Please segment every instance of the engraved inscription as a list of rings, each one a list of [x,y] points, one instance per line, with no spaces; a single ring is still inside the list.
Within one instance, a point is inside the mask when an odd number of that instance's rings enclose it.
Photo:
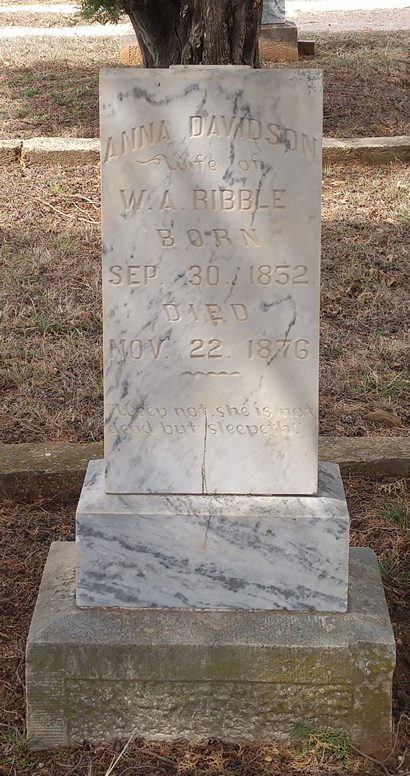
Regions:
[[[243,212],[252,211],[286,209],[285,196],[286,190],[282,188],[280,189],[273,189],[264,200],[259,191],[245,188],[237,189],[227,189],[221,188],[208,190],[199,188],[193,190],[193,209],[196,211],[239,211]]]
[[[190,358],[222,358],[222,351],[221,353],[222,343],[220,339],[212,339],[205,343],[202,339],[195,339],[191,341]]]
[[[316,159],[318,142],[317,138],[287,126],[283,126],[274,122],[263,124],[260,120],[248,117],[216,115],[208,116],[193,116],[189,120],[189,133],[191,138],[215,137],[220,138],[236,138],[256,142],[262,139],[272,146],[283,144],[288,151],[298,151],[308,159]]]
[[[170,190],[166,190],[160,193],[154,198],[148,194],[147,190],[143,189],[136,192],[132,189],[128,190],[124,189],[120,189],[121,206],[126,213],[130,212],[134,214],[139,211],[157,209],[164,212],[172,211],[176,211],[176,206],[173,200]]]
[[[118,341],[111,339],[109,341],[109,360],[117,359],[124,362],[128,358],[135,361],[139,361],[144,356],[150,357],[157,361],[160,357],[165,340],[159,340],[149,339],[145,341],[140,339],[134,339],[128,340],[122,339]]]
[[[288,264],[268,265],[266,264],[257,266],[251,265],[249,268],[249,277],[251,285],[258,285],[265,286],[273,284],[284,285],[291,283],[294,285],[302,284],[309,284],[308,273],[308,269],[306,265],[296,265],[292,266]]]
[[[143,165],[148,165],[150,164],[159,165],[163,163],[172,171],[199,171],[206,170],[211,171],[216,170],[218,166],[216,161],[213,159],[208,159],[202,154],[196,154],[196,156],[192,158],[186,155],[170,160],[166,154],[157,154],[154,156],[145,160],[139,159],[136,160],[137,163]]]
[[[103,155],[103,162],[114,160],[130,152],[134,152],[157,144],[168,143],[171,139],[169,124],[165,118],[158,121],[132,127],[128,130],[122,130],[114,136],[108,136]]]
[[[321,83],[316,71],[230,71],[223,82],[210,72],[185,69],[176,72],[108,73],[102,101],[102,148],[104,263],[104,328],[106,432],[106,484],[110,492],[219,493],[273,494],[314,493],[317,486],[317,302],[319,282],[321,135]]]
[[[249,314],[246,305],[239,303],[232,303],[223,307],[216,303],[206,303],[190,304],[186,305],[173,303],[164,303],[163,308],[169,322],[177,322],[181,321],[187,316],[191,322],[200,323],[204,323],[208,321],[214,323],[226,323],[229,321],[244,322],[249,319]]]
[[[205,284],[209,286],[214,286],[218,285],[220,272],[219,267],[215,265],[209,265],[204,268],[198,265],[192,265],[188,271],[188,282],[196,286],[201,286]]]
[[[139,286],[146,286],[157,277],[157,267],[152,265],[130,265],[126,267],[119,265],[114,265],[110,267],[109,266],[108,283],[113,286],[121,286],[126,285],[130,287]]]
[[[259,436],[271,436],[287,438],[300,436],[303,420],[310,414],[308,408],[270,407],[257,405],[249,406],[235,406],[227,403],[215,407],[202,405],[183,407],[146,407],[140,403],[129,401],[124,404],[108,404],[110,408],[108,432],[113,434],[146,436],[157,434],[168,436],[189,434],[196,435],[202,433],[201,418],[208,417],[208,431],[212,436],[231,435],[252,437]],[[201,372],[202,375],[210,374],[217,376],[222,373],[216,370],[211,372]],[[195,347],[209,347],[208,343],[200,344],[195,340]],[[218,347],[218,341],[214,341],[210,346]]]
[[[299,339],[294,341],[286,339],[277,339],[273,341],[268,339],[249,340],[248,345],[248,358],[251,359],[255,357],[271,361],[279,355],[284,358],[292,356],[300,360],[306,360],[309,356],[309,342],[305,339]]]
[[[166,228],[156,229],[162,247],[176,247],[182,243],[197,248],[201,248],[207,245],[218,247],[225,247],[234,245],[236,237],[239,236],[242,244],[246,247],[262,247],[262,243],[261,238],[256,229],[252,227],[241,227],[237,230],[225,228],[213,228],[206,232],[202,231],[197,228],[188,229],[185,234],[187,239],[184,241],[177,239],[173,230]]]

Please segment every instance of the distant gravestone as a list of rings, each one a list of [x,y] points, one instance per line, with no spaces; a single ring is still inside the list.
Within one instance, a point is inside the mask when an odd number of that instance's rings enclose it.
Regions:
[[[283,23],[285,20],[285,0],[263,0],[262,24],[274,24]]]
[[[321,157],[321,82],[319,74],[310,70],[265,72],[236,68],[225,75],[223,89],[204,67],[175,72],[106,70],[101,81],[102,175],[102,203],[104,274],[105,445],[106,489],[109,493],[277,494],[314,493],[317,488],[317,420]]]

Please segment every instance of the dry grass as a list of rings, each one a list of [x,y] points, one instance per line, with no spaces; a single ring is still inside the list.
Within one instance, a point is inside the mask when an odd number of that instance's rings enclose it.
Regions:
[[[66,171],[56,168],[3,168],[0,195],[2,230],[0,303],[2,339],[0,429],[2,442],[67,441],[99,440],[102,434],[101,315],[99,209],[99,170],[90,165]],[[406,201],[410,173],[400,164],[373,170],[330,168],[324,178],[320,424],[322,433],[348,435],[407,434],[409,417],[408,350],[409,265],[409,212]],[[404,426],[390,428],[383,422],[376,425],[366,415],[377,409],[397,414]]]
[[[1,254],[1,264],[6,281],[0,306],[3,312],[2,330],[4,339],[3,349],[2,392],[7,404],[4,420],[2,441],[50,439],[93,439],[101,437],[102,401],[101,374],[101,314],[98,170],[93,167],[84,167],[68,172],[54,170],[6,171],[4,183],[7,200],[3,206],[4,227]],[[18,225],[15,220],[16,212],[21,214]]]
[[[322,735],[310,739],[310,746],[298,747],[261,742],[245,745],[208,741],[197,744],[182,741],[149,743],[138,740],[129,747],[113,773],[123,776],[200,776],[280,776],[300,775],[359,776],[382,774],[404,774],[408,772],[403,757],[410,742],[409,712],[410,708],[409,665],[406,655],[410,639],[406,597],[410,594],[408,523],[404,481],[353,479],[345,481],[352,522],[352,544],[370,545],[378,554],[397,643],[398,657],[394,685],[393,707],[396,727],[400,719],[396,746],[392,755],[382,767],[353,752],[343,755],[346,744],[342,736],[336,737],[329,749]],[[0,695],[0,775],[5,776],[103,776],[114,758],[121,749],[121,745],[90,747],[86,745],[72,750],[64,749],[54,752],[29,753],[24,743],[24,652],[28,629],[43,567],[51,540],[73,540],[75,504],[61,505],[36,504],[32,506],[4,503],[0,509],[1,561],[3,585],[1,600],[2,611],[0,680],[2,684]]]
[[[410,118],[408,97],[409,75],[408,33],[398,31],[393,33],[374,33],[370,32],[312,35],[317,41],[317,55],[315,59],[301,60],[300,66],[310,66],[323,68],[324,84],[324,134],[333,137],[372,136],[389,136],[409,134]]]
[[[98,136],[98,75],[100,67],[117,65],[119,60],[119,41],[113,38],[93,39],[71,39],[27,38],[25,39],[0,41],[0,60],[3,65],[0,71],[0,120],[2,137],[60,136],[93,137]]]
[[[116,66],[119,61],[119,42],[114,39],[37,39],[0,40],[0,60],[4,65],[0,74],[0,115],[3,137],[22,137],[56,135],[94,137],[98,135],[98,71],[101,66]],[[390,33],[362,33],[318,36],[318,54],[315,60],[302,60],[299,64],[304,67],[322,67],[324,71],[324,133],[336,137],[405,134],[409,132],[406,87],[406,32]]]
[[[321,370],[321,426],[323,432],[356,435],[367,434],[371,427],[366,421],[366,412],[378,410],[393,411],[405,421],[409,419],[409,322],[408,313],[410,297],[409,233],[410,211],[409,187],[410,177],[409,170],[399,164],[371,172],[358,168],[346,170],[331,167],[324,176],[324,187],[322,231]]]

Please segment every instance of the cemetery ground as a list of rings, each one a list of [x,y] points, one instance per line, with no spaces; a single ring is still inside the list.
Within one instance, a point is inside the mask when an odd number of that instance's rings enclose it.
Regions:
[[[397,664],[394,682],[393,710],[395,723],[394,750],[383,763],[372,761],[350,748],[343,734],[296,727],[294,733],[302,738],[293,744],[270,744],[262,741],[251,744],[228,744],[215,740],[192,743],[182,741],[148,743],[139,739],[127,748],[113,772],[114,776],[149,776],[206,776],[288,776],[295,774],[341,776],[356,776],[409,773],[406,750],[410,742],[410,675],[408,656],[410,641],[410,626],[407,615],[407,603],[410,592],[409,551],[408,538],[409,514],[404,481],[387,478],[377,480],[346,478],[345,483],[352,523],[351,544],[372,547],[378,556],[397,645]],[[38,776],[105,776],[110,764],[121,752],[123,745],[90,747],[86,742],[81,747],[36,753],[29,751],[24,738],[24,657],[25,643],[40,580],[50,543],[56,540],[74,540],[75,503],[37,503],[29,506],[4,501],[0,508],[1,552],[4,582],[1,604],[3,614],[0,677],[3,689],[0,695],[0,775],[5,776],[22,776],[29,773]]]
[[[0,103],[1,137],[63,136],[98,137],[98,71],[101,66],[116,66],[119,61],[119,41],[111,38],[85,39],[23,38],[18,40],[0,40],[0,57],[2,64],[0,76]],[[408,134],[406,99],[407,72],[406,67],[406,49],[407,33],[398,31],[392,33],[371,33],[365,32],[334,35],[322,34],[314,36],[317,41],[317,57],[300,59],[300,67],[322,67],[324,71],[324,135],[336,137],[401,135]],[[27,17],[25,23],[33,25],[33,16]],[[54,26],[60,17],[54,15]],[[0,16],[0,25],[6,22]]]

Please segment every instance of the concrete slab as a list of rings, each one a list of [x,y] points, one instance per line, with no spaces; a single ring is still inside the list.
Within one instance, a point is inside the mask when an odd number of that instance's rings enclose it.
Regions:
[[[131,735],[152,740],[182,738],[194,740],[216,736],[225,740],[286,739],[297,721],[309,718],[315,726],[343,728],[356,746],[369,753],[379,753],[391,745],[391,681],[395,658],[394,640],[376,558],[370,549],[351,549],[348,613],[340,614],[239,611],[222,612],[169,609],[132,610],[104,609],[83,610],[75,606],[76,544],[55,542],[50,549],[29,634],[27,649],[27,732],[37,748],[127,739]]]
[[[86,163],[97,163],[99,159],[100,143],[99,138],[43,137],[37,137],[29,139],[23,140],[21,152],[21,160],[24,165],[54,164],[66,166],[68,158],[71,166]]]
[[[16,139],[9,139],[0,141],[0,166],[21,162],[25,165],[57,165],[69,168],[84,163],[98,164],[100,157],[100,146],[99,139],[89,138],[66,138],[52,137],[27,139],[23,141]],[[346,164],[355,163],[369,165],[376,165],[387,164],[393,161],[410,161],[410,136],[397,136],[393,137],[344,138],[323,138],[323,164]]]
[[[361,164],[379,165],[388,163],[392,161],[401,161],[406,162],[410,161],[410,138],[407,136],[397,136],[393,137],[376,137],[343,139],[335,138],[327,138],[324,143],[323,154],[323,159],[325,163],[348,163],[355,162]]]
[[[0,444],[0,495],[27,503],[42,498],[64,499],[79,498],[88,461],[103,458],[103,446],[101,442],[78,443],[52,442],[42,443]],[[410,439],[405,437],[377,437],[370,438],[330,437],[320,436],[319,441],[319,459],[339,464],[343,475],[408,477],[410,473]]]

